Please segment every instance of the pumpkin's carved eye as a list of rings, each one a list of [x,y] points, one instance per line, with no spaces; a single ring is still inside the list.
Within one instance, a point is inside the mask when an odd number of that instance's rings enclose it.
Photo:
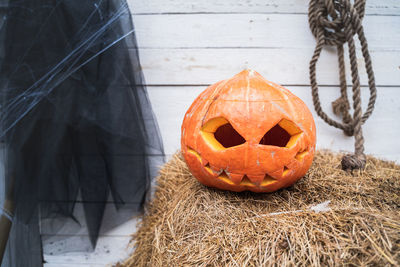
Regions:
[[[277,146],[281,147],[285,147],[291,137],[290,134],[278,125],[276,125],[266,133],[263,137],[260,142],[260,144],[265,145]]]
[[[221,150],[232,147],[240,145],[246,142],[246,141],[233,127],[225,118],[219,117],[210,120],[202,127],[201,134],[207,143],[212,147],[217,150]]]
[[[225,148],[227,148],[235,146],[242,144],[246,142],[244,138],[233,128],[231,124],[228,123],[219,127],[214,134],[216,140],[220,142]]]
[[[301,129],[292,122],[283,118],[282,120],[268,131],[260,140],[259,144],[264,145],[283,147],[289,148],[295,145],[296,142],[302,133]]]

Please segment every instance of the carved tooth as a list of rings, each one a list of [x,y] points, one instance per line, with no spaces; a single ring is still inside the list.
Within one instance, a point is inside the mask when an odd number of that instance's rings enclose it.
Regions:
[[[224,177],[228,179],[230,178],[228,173],[224,170],[220,170],[219,174],[217,175],[220,177]]]
[[[223,170],[222,170],[220,174],[219,173],[218,178],[225,182],[226,183],[231,184],[229,185],[233,185],[234,184],[232,180],[230,179],[228,174]]]
[[[270,176],[277,177],[281,177],[282,173],[282,169],[276,169],[275,171],[271,172],[268,174],[265,175],[272,177]],[[289,167],[289,164],[288,165]]]
[[[291,170],[285,166],[284,167],[282,172],[282,176],[286,176],[287,174],[291,172]]]
[[[265,175],[247,175],[247,176],[252,183],[259,185],[264,179]]]
[[[230,177],[232,181],[236,184],[240,184],[241,180],[242,182],[243,175],[239,174],[230,173]]]
[[[211,169],[209,164],[207,163],[204,167],[206,171],[210,174],[214,176],[216,176],[216,172],[215,174],[214,171]]]
[[[199,153],[193,149],[189,147],[187,147],[187,152],[193,155],[201,162],[202,159]]]
[[[212,170],[216,173],[220,173],[221,171],[221,169],[213,166],[211,165],[209,165]]]
[[[266,174],[263,180],[260,185],[262,186],[266,186],[277,182],[277,180],[276,179],[272,177],[267,174]]]
[[[207,159],[206,161],[206,159],[202,157],[201,161],[204,167],[205,166],[210,163],[208,161]]]
[[[248,176],[246,175],[245,174],[242,178],[242,179],[240,183],[240,185],[249,186],[255,186],[255,184],[249,180]]]
[[[302,161],[304,157],[308,154],[308,151],[306,150],[301,152],[300,151],[295,155],[295,159],[299,161]]]

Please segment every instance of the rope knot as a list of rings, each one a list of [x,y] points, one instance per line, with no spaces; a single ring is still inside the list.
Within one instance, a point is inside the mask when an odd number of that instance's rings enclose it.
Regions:
[[[318,39],[323,37],[325,45],[342,45],[356,34],[356,29],[361,26],[361,22],[364,15],[364,8],[365,0],[355,0],[354,7],[349,0],[315,0],[310,2],[309,15],[309,22],[312,33]]]
[[[348,101],[342,97],[339,97],[339,98],[332,102],[332,108],[335,115],[340,116],[346,113],[350,108]]]
[[[355,154],[350,154],[343,156],[341,163],[342,167],[343,170],[348,171],[348,170],[352,171],[355,169],[362,169],[365,167],[366,163],[366,158],[364,154],[357,155]]]

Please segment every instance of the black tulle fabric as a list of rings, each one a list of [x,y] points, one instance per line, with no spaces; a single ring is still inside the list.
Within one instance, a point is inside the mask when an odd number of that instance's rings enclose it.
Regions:
[[[42,239],[63,238],[80,234],[87,235],[91,248],[96,245],[107,202],[115,204],[117,209],[139,210],[142,206],[156,167],[163,162],[163,149],[159,133],[146,92],[139,61],[134,29],[127,4],[124,0],[28,0],[0,1],[0,80],[1,196],[2,215],[12,218],[12,226],[2,266],[42,266]],[[63,247],[59,250],[75,251],[89,247],[77,242],[72,246]],[[108,225],[115,225],[121,222],[110,222],[114,218],[107,218]],[[0,237],[4,238],[7,233],[1,232]],[[121,220],[121,216],[115,216],[115,220]],[[77,208],[82,217],[77,216]]]

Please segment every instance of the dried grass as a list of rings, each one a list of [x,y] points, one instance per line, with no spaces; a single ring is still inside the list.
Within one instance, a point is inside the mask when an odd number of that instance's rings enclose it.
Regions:
[[[222,191],[208,188],[198,183],[190,174],[180,154],[176,154],[161,170],[155,195],[132,241],[135,250],[129,259],[119,266],[307,266],[333,266],[344,265],[369,266],[400,265],[400,166],[370,157],[364,171],[357,171],[352,174],[340,170],[340,155],[324,151],[316,153],[314,162],[307,175],[292,187],[268,194],[258,194],[247,192],[238,193]],[[330,201],[328,210],[317,212],[315,205],[324,207],[325,201]]]

